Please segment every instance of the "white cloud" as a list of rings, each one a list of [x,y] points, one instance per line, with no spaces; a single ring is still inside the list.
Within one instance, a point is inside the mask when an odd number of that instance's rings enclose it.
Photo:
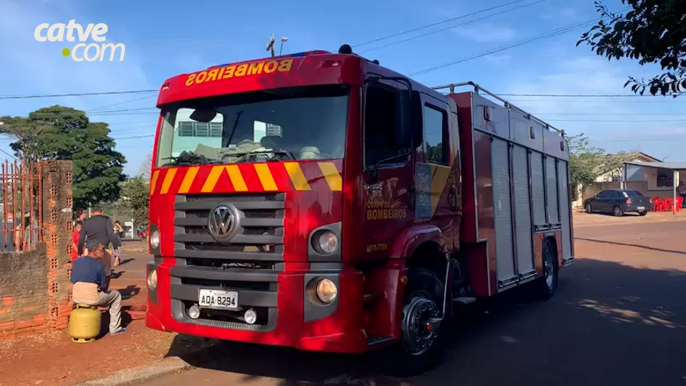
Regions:
[[[482,43],[504,42],[513,40],[517,35],[517,31],[514,29],[506,26],[502,26],[491,24],[484,24],[479,26],[458,28],[452,30],[460,36]]]
[[[573,21],[580,20],[585,17],[579,13],[576,8],[570,7],[564,7],[562,8],[556,8],[550,12],[545,13],[540,15],[540,18],[546,20],[561,19],[565,21]]]
[[[511,62],[512,58],[512,56],[507,54],[494,54],[486,56],[483,58],[494,64],[501,65],[507,64]]]

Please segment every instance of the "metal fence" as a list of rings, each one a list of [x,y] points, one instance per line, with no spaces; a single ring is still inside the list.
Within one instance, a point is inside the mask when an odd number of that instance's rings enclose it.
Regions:
[[[42,229],[42,182],[40,165],[29,163],[10,162],[6,161],[1,165],[0,182],[2,186],[2,194],[0,228],[0,252],[16,252],[35,249],[38,243],[43,238]]]

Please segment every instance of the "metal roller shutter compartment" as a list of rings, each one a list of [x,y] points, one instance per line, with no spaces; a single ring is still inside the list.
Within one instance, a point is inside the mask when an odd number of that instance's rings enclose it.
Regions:
[[[570,214],[570,202],[569,195],[570,191],[568,183],[568,163],[564,161],[558,161],[558,172],[560,207],[562,230],[562,245],[563,259],[567,259],[571,258],[571,237]]]
[[[515,276],[513,256],[512,229],[511,215],[509,163],[509,144],[502,140],[494,138],[491,151],[492,161],[492,172],[494,207],[494,215],[496,246],[497,276],[499,281],[504,281],[510,279]]]
[[[532,247],[532,229],[529,195],[528,154],[527,149],[516,145],[513,149],[513,177],[515,197],[514,196],[515,208],[515,219],[517,248],[518,270],[520,274],[528,273],[534,270]]]
[[[545,182],[543,176],[543,161],[542,154],[535,152],[531,153],[531,168],[532,190],[533,202],[534,224],[539,226],[544,225],[547,223],[545,216],[545,201],[544,186]]]

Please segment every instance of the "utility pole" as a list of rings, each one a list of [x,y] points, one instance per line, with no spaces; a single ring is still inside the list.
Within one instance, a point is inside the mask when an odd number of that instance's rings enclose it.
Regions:
[[[271,56],[274,57],[275,55],[274,50],[275,36],[273,33],[272,35],[268,44],[267,43],[266,49],[267,51],[271,51]]]
[[[286,37],[282,37],[281,39],[281,43],[280,47],[279,56],[283,55],[282,54],[283,47],[284,43],[289,39]]]

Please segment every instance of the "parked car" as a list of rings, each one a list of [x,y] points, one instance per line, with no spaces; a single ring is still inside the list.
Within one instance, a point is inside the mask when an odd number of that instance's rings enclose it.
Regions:
[[[637,213],[641,216],[645,216],[647,212],[653,210],[653,204],[651,198],[644,196],[641,192],[634,190],[625,190],[618,189],[614,190],[606,190],[602,191],[595,196],[584,200],[584,207],[587,213],[599,212],[604,213],[612,213],[616,216],[621,216],[625,213]]]

